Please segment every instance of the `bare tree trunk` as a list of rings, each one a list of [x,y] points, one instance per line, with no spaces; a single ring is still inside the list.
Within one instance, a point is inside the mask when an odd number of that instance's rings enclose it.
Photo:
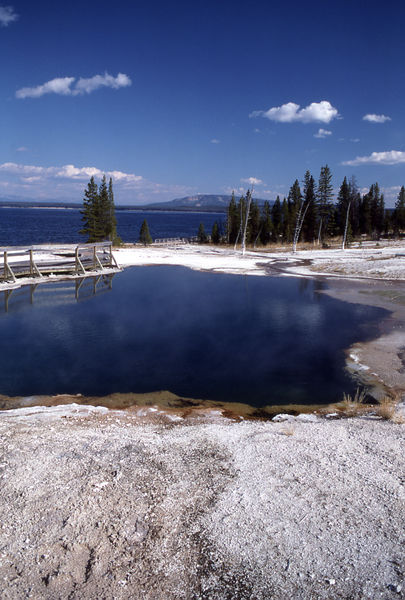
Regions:
[[[247,204],[246,211],[243,230],[242,243],[242,255],[244,255],[246,250],[246,237],[248,221],[249,216],[252,194],[249,189],[246,196],[247,202]]]
[[[322,224],[322,219],[321,217],[320,222],[318,234],[318,245],[320,245],[321,238]]]
[[[242,232],[243,222],[243,203],[241,198],[240,205],[240,225],[236,240],[234,246],[234,251],[236,251],[237,246],[239,239],[240,236]]]
[[[349,214],[351,202],[349,201],[347,210],[345,226],[344,234],[342,244],[342,250],[345,250],[346,239],[347,237],[347,233],[349,221]]]
[[[309,201],[307,204],[303,213],[302,211],[305,201],[300,205],[300,207],[297,216],[296,225],[294,233],[293,242],[293,253],[297,252],[296,251],[297,244],[299,240],[300,235],[304,220],[309,205]]]

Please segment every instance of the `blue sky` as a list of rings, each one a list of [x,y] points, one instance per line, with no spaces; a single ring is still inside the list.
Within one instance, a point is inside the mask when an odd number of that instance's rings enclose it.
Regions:
[[[200,193],[239,193],[254,183],[256,196],[271,199],[286,194],[296,177],[301,181],[308,168],[317,180],[321,166],[329,164],[336,190],[345,176],[355,175],[361,190],[377,181],[384,190],[388,207],[393,205],[401,185],[405,185],[405,37],[403,33],[405,6],[400,0],[381,3],[343,0],[338,2],[211,2],[96,2],[0,1],[0,52],[2,57],[0,107],[0,198],[71,201],[79,203],[90,176],[113,175],[117,204],[140,204]]]

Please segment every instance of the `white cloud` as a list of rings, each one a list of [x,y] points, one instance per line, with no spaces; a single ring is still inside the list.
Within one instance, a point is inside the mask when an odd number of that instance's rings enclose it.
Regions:
[[[220,142],[220,140],[215,138],[214,138],[209,141],[213,144],[219,144]]]
[[[373,123],[383,123],[387,121],[391,121],[391,117],[381,114],[383,115],[371,114],[365,114],[362,119]]]
[[[113,89],[117,89],[131,85],[131,79],[126,75],[119,72],[116,78],[106,73],[103,75],[96,75],[87,79],[81,78],[73,85],[76,80],[76,77],[70,77],[56,78],[36,87],[25,87],[17,90],[16,95],[17,99],[32,98],[37,98],[50,93],[73,96],[88,94],[102,87],[108,87]]]
[[[322,139],[328,136],[332,135],[332,131],[326,130],[322,128],[321,127],[315,135],[314,133],[314,137],[316,138],[320,138]]]
[[[306,107],[301,109],[299,104],[290,102],[278,107],[271,108],[266,111],[254,111],[248,116],[253,117],[261,116],[270,120],[283,123],[300,122],[304,123],[317,122],[328,123],[338,116],[338,110],[332,106],[329,101],[322,101],[317,103],[313,102]]]
[[[195,189],[188,186],[172,184],[166,185],[148,180],[139,175],[118,170],[105,171],[94,166],[88,166],[78,167],[72,164],[68,164],[60,166],[38,166],[12,162],[0,163],[0,187],[6,188],[8,194],[14,194],[20,198],[30,200],[58,200],[80,202],[83,196],[83,190],[92,175],[98,182],[105,173],[107,178],[112,177],[115,188],[117,204],[135,204],[169,200],[181,196],[195,193]]]
[[[348,140],[353,143],[357,143],[361,141],[360,140],[359,138],[352,138]]]
[[[43,179],[54,178],[62,178],[76,180],[87,180],[91,177],[96,177],[101,178],[104,174],[108,177],[112,177],[115,182],[137,183],[143,181],[143,176],[118,171],[103,171],[95,167],[76,167],[71,164],[64,165],[60,167],[45,167],[19,164],[11,162],[0,164],[0,171],[6,172],[24,177],[30,177],[35,176]]]
[[[18,15],[14,12],[14,8],[11,6],[0,6],[0,25],[3,26],[7,26],[18,19]]]
[[[263,185],[263,181],[257,178],[253,177],[250,177],[246,178],[242,178],[241,181],[242,183],[246,183],[250,185]]]
[[[405,152],[392,150],[391,151],[379,152],[372,152],[372,154],[368,156],[359,156],[352,160],[346,161],[342,163],[343,165],[354,166],[373,164],[376,165],[393,165],[405,163]]]
[[[20,146],[22,147],[18,147],[16,150],[16,152],[24,152],[28,151],[28,148],[24,146]]]
[[[88,94],[102,87],[109,87],[113,89],[118,89],[122,87],[127,87],[131,85],[131,79],[126,74],[120,73],[115,78],[107,73],[103,75],[96,75],[88,79],[80,78],[76,84],[72,94],[76,95],[86,93]]]

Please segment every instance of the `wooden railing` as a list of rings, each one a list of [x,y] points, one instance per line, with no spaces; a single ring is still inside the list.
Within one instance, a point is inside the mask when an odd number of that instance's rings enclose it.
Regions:
[[[91,244],[75,245],[57,245],[0,247],[0,282],[15,282],[20,278],[40,278],[48,274],[62,275],[66,274],[86,276],[88,274],[100,273],[108,269],[120,269],[112,252],[112,246],[111,241]]]

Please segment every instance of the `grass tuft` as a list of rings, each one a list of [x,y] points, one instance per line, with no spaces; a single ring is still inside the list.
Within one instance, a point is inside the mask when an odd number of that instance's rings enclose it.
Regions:
[[[396,409],[397,399],[388,396],[384,396],[379,402],[379,404],[376,408],[376,415],[380,417],[385,420],[393,421],[397,418],[401,417],[400,415],[396,415]]]
[[[344,393],[343,396],[342,409],[345,415],[350,416],[357,416],[364,413],[365,411],[364,401],[366,397],[366,391],[357,388],[354,398],[349,394]]]

